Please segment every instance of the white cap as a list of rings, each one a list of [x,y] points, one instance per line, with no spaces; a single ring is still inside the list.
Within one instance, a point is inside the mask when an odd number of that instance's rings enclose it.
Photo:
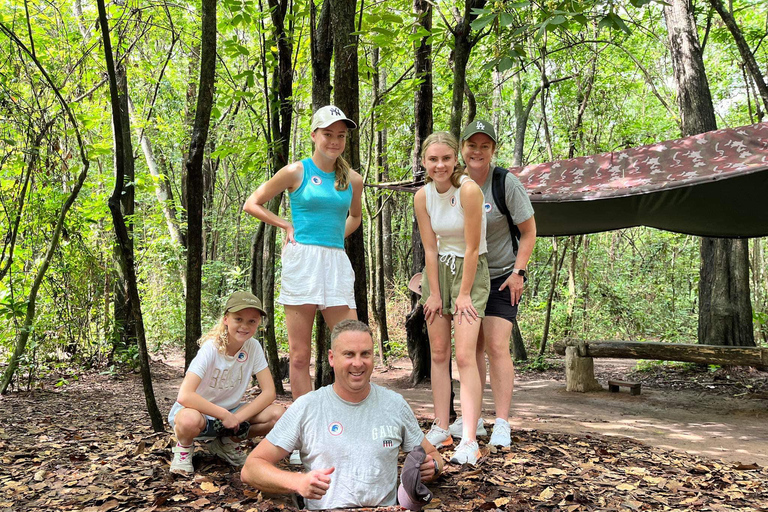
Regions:
[[[340,108],[332,105],[328,105],[321,108],[316,111],[313,116],[311,126],[311,132],[313,132],[319,128],[325,128],[338,121],[343,121],[349,129],[353,129],[357,128],[357,124],[352,120],[347,118]]]

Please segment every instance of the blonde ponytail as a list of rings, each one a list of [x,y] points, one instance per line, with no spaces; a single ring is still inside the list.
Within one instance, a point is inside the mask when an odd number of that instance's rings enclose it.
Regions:
[[[334,164],[335,178],[335,189],[342,192],[348,188],[350,180],[350,174],[352,169],[348,162],[340,155],[336,159]]]

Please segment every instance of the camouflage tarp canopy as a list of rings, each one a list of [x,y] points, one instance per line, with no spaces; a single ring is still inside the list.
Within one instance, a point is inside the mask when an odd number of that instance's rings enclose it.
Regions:
[[[768,236],[768,122],[732,129],[726,129],[616,152],[513,168],[512,172],[522,181],[534,206],[538,233],[545,236],[590,233],[642,225],[693,235],[719,237],[755,237]]]

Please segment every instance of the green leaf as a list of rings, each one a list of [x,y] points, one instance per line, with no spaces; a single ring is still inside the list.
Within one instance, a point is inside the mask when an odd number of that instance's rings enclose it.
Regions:
[[[381,13],[381,20],[390,23],[398,25],[404,24],[404,21],[402,17],[391,13]]]
[[[502,57],[498,64],[498,71],[501,72],[507,71],[513,67],[514,63],[510,57],[509,56],[506,56]]]
[[[472,22],[470,26],[474,30],[480,30],[496,19],[497,15],[495,14],[490,14],[485,16],[478,18]]]
[[[501,25],[506,27],[507,26],[511,25],[514,21],[514,19],[513,15],[505,12],[503,12],[499,14],[499,20]]]
[[[549,24],[552,25],[559,25],[565,22],[566,22],[566,18],[562,15],[558,15],[549,20]]]
[[[609,15],[612,19],[615,27],[625,32],[626,34],[631,35],[631,31],[625,23],[621,17],[614,13],[610,13]]]

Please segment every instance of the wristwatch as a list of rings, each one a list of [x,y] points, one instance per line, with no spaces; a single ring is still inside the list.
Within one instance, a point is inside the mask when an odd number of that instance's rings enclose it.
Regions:
[[[526,271],[523,269],[513,268],[511,272],[525,278],[526,274]]]

